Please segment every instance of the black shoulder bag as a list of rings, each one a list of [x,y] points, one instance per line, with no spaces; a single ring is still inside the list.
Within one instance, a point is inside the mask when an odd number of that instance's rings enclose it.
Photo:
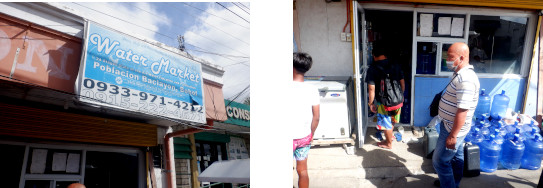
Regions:
[[[432,102],[429,107],[430,111],[430,116],[432,117],[436,117],[434,116],[438,115],[439,109],[439,102],[443,93],[443,92],[457,75],[455,75],[445,87],[442,91],[435,95],[435,96]]]

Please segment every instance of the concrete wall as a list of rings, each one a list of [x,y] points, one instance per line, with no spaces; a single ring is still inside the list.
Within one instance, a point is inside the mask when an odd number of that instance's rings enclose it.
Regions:
[[[346,5],[345,0],[338,2],[334,2],[326,3],[325,0],[296,0],[296,10],[299,29],[300,43],[297,44],[301,52],[308,52],[313,58],[314,63],[310,71],[305,75],[312,76],[353,76],[353,71],[352,46],[351,42],[342,42],[339,38],[347,20]],[[345,31],[350,33],[350,27],[348,26]]]
[[[190,179],[191,181],[190,166],[190,160],[188,159],[175,159],[176,178],[176,180],[177,188],[191,188]]]

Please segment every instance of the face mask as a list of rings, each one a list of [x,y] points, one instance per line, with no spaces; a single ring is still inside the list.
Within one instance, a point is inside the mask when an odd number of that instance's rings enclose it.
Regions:
[[[458,59],[458,58],[452,61],[446,61],[447,68],[452,71],[455,71],[458,66],[457,64],[457,66],[453,66],[455,61]]]

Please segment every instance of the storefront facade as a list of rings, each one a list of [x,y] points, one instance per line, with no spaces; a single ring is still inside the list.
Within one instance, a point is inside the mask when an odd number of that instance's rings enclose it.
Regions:
[[[247,105],[228,100],[224,100],[225,108],[225,114],[227,118],[225,121],[214,121],[213,130],[203,132],[195,133],[193,137],[194,142],[190,143],[188,141],[192,138],[175,138],[174,141],[178,143],[174,146],[176,158],[176,163],[190,163],[195,166],[194,171],[200,174],[215,162],[226,160],[249,159],[250,129],[250,107]],[[193,179],[193,184],[201,186],[214,184],[214,187],[238,187],[238,185],[220,182],[200,182]],[[190,144],[192,156],[183,155],[182,153],[188,153],[187,147]],[[184,173],[184,171],[177,170],[178,177]],[[184,147],[180,145],[186,143]],[[192,175],[196,174],[193,171]],[[183,177],[187,178],[188,176]]]
[[[297,46],[299,51],[305,51],[311,54],[320,53],[308,46],[318,46],[325,49],[333,45],[351,45],[349,49],[353,61],[351,72],[331,73],[338,74],[353,75],[357,87],[356,91],[359,147],[363,144],[366,128],[374,125],[368,117],[370,115],[367,106],[367,87],[364,81],[367,69],[373,60],[371,54],[372,44],[376,41],[386,41],[391,55],[389,59],[395,60],[402,68],[406,82],[405,102],[402,111],[401,123],[418,127],[426,126],[430,120],[428,107],[433,98],[445,85],[452,74],[444,65],[447,49],[453,42],[465,42],[471,49],[470,61],[479,77],[482,89],[492,96],[504,90],[511,100],[508,108],[535,116],[537,107],[537,79],[539,59],[539,48],[533,43],[540,33],[536,33],[539,13],[541,5],[537,3],[526,6],[525,2],[513,3],[497,1],[493,3],[486,3],[482,1],[458,2],[454,1],[367,1],[315,2],[297,0],[295,14],[295,39],[298,34]],[[335,26],[333,30],[324,31],[309,27],[316,22],[317,15],[327,18],[329,26]],[[318,61],[316,71],[309,73],[315,76],[330,74],[326,67],[333,64]],[[327,33],[330,46],[320,42],[314,37],[317,33]],[[346,41],[337,38],[345,27],[352,29],[344,31],[352,36],[352,42]],[[341,53],[322,53],[318,56],[339,56],[338,59],[348,61]],[[351,16],[345,19],[346,12]],[[346,63],[342,62],[334,65]]]
[[[0,149],[8,153],[0,158],[9,163],[0,173],[5,187],[64,187],[76,181],[90,187],[169,187],[175,180],[170,181],[166,169],[168,159],[164,139],[167,134],[176,131],[198,127],[202,127],[209,122],[227,120],[222,93],[222,76],[225,72],[222,68],[197,58],[188,58],[187,54],[174,48],[159,44],[152,44],[141,42],[150,40],[137,38],[100,26],[98,22],[91,22],[92,18],[84,18],[64,7],[56,7],[48,3],[0,3],[0,23],[5,26],[0,29],[0,121]],[[92,79],[81,72],[85,55],[89,50],[86,42],[100,42],[97,36],[88,36],[88,29],[103,27],[99,34],[123,35],[130,39],[121,43],[136,43],[151,50],[140,50],[145,52],[154,51],[160,55],[164,54],[171,58],[191,62],[187,65],[198,67],[191,73],[201,78],[193,88],[201,88],[191,105],[192,115],[179,116],[181,120],[172,117],[158,116],[150,111],[146,113],[139,111],[144,107],[137,109],[123,109],[130,97],[136,97],[140,100],[152,99],[154,91],[142,91],[135,93],[137,88],[122,85],[124,77],[132,79],[128,71],[112,71],[121,68],[110,65],[96,65],[99,60],[94,58],[94,68],[118,76],[113,83]],[[180,162],[179,169],[192,180],[190,164],[183,166]],[[186,102],[180,100],[176,102],[171,102],[173,109],[181,109]],[[168,93],[156,96],[155,103],[168,99]],[[178,181],[179,187],[192,187],[191,181]],[[152,110],[152,101],[145,104]],[[113,100],[120,99],[120,105]],[[127,105],[134,106],[136,102]],[[202,91],[214,91],[208,93]]]

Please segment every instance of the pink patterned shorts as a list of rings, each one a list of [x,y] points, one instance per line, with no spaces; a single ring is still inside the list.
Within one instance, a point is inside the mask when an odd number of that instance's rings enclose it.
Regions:
[[[307,158],[311,144],[312,136],[311,134],[303,138],[293,140],[293,154],[297,161],[305,160]]]

